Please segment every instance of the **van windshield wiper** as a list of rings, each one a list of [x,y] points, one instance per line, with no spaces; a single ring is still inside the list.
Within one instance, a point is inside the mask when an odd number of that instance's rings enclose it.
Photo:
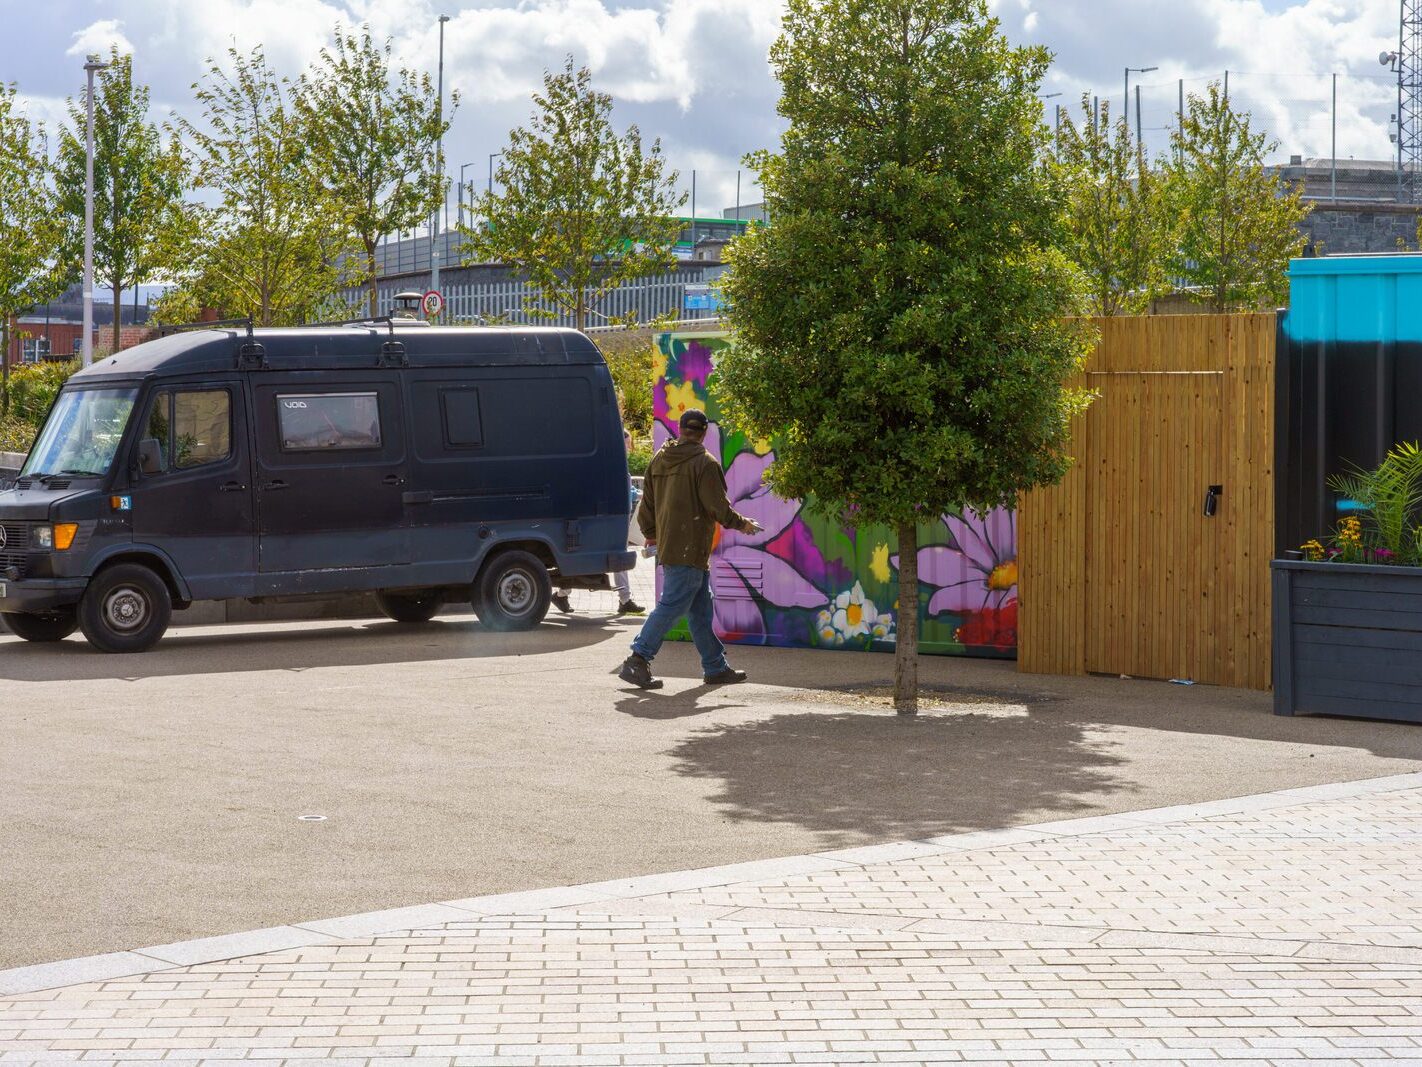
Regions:
[[[67,475],[95,477],[102,477],[104,472],[78,469],[64,469],[59,473]]]

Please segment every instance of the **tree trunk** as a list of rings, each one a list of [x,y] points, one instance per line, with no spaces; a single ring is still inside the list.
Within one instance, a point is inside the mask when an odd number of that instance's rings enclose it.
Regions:
[[[375,242],[367,239],[365,245],[367,270],[368,274],[368,313],[373,319],[378,313],[378,290],[376,273]]]
[[[902,523],[898,530],[899,572],[898,620],[895,664],[894,701],[898,715],[912,716],[917,714],[918,692],[918,661],[919,597],[917,561],[917,529],[915,523]]]
[[[120,280],[116,279],[112,285],[113,301],[112,343],[109,355],[116,354],[119,350],[121,335],[121,314],[122,308],[121,301],[122,289]]]
[[[9,317],[7,312],[0,320],[0,414],[8,414],[9,404],[9,387],[10,369],[9,356],[10,334]]]

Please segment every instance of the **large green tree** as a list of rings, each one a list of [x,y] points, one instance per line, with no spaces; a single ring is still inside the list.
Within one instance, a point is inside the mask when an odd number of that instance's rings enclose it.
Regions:
[[[1143,312],[1152,297],[1165,290],[1174,220],[1162,196],[1162,183],[1147,164],[1143,147],[1137,143],[1124,117],[1111,121],[1108,102],[1102,101],[1097,110],[1088,94],[1083,94],[1081,126],[1064,112],[1056,137],[1056,160],[1068,196],[1064,249],[1087,275],[1093,312],[1102,316]]]
[[[757,158],[772,226],[754,230],[732,245],[726,292],[737,345],[720,363],[719,396],[734,422],[754,436],[774,436],[777,455],[769,476],[775,491],[856,523],[885,523],[897,530],[900,562],[895,704],[901,715],[916,712],[918,623],[917,523],[951,509],[1013,507],[1020,491],[1058,481],[1068,468],[1068,423],[1087,398],[1062,384],[1080,366],[1090,339],[1070,315],[1082,309],[1079,274],[1059,250],[1064,200],[1048,163],[1050,146],[1036,93],[1049,58],[1045,49],[1011,47],[982,0],[789,0],[781,35],[770,54],[784,91],[778,108],[789,124],[780,153]]]
[[[1189,94],[1179,128],[1172,137],[1173,152],[1166,174],[1168,207],[1178,221],[1170,273],[1203,291],[1211,308],[1218,312],[1283,302],[1287,297],[1287,262],[1300,253],[1306,240],[1298,226],[1311,209],[1301,201],[1302,189],[1290,190],[1284,182],[1264,169],[1264,157],[1277,146],[1251,129],[1249,114],[1234,111],[1219,84],[1212,83],[1203,95]]]
[[[675,191],[677,174],[666,170],[659,139],[645,147],[635,124],[619,136],[611,125],[612,98],[594,89],[588,69],[575,69],[570,58],[562,72],[545,72],[543,91],[532,96],[536,109],[529,126],[513,129],[498,170],[499,190],[482,192],[474,201],[474,214],[482,221],[464,230],[470,257],[509,264],[525,275],[547,303],[571,315],[578,330],[586,329],[588,316],[609,293],[625,284],[671,268],[680,223],[671,217],[686,199]],[[532,315],[554,315],[538,301],[529,301],[525,308]]]
[[[366,27],[359,35],[337,31],[334,46],[322,49],[318,61],[299,80],[294,102],[307,142],[307,171],[311,178],[338,206],[363,251],[369,315],[377,314],[375,251],[380,238],[425,224],[444,197],[445,181],[438,159],[437,144],[458,104],[458,93],[452,94],[450,106],[444,108],[428,74],[393,67],[391,43],[377,44]]]
[[[64,279],[56,266],[57,250],[62,234],[51,178],[51,170],[42,129],[22,112],[14,84],[0,84],[0,414],[9,408],[9,350],[13,317],[56,295],[63,289]]]
[[[149,120],[149,90],[133,81],[131,59],[111,48],[108,66],[97,74],[94,105],[94,266],[96,283],[111,289],[114,307],[112,350],[119,348],[121,291],[164,274],[180,259],[179,244],[173,238],[183,231],[187,169],[177,137],[165,138],[157,125]],[[66,258],[76,276],[82,265],[85,200],[86,120],[84,99],[69,99],[70,124],[60,131],[56,182],[67,227]]]
[[[264,326],[299,324],[333,303],[347,280],[340,264],[356,249],[341,205],[310,177],[306,134],[290,99],[290,84],[274,75],[260,46],[247,55],[229,48],[227,65],[210,62],[206,76],[193,87],[202,112],[201,122],[178,120],[199,185],[213,193],[215,204],[195,210],[190,258],[179,289],[192,305],[217,308],[226,316],[249,316]]]

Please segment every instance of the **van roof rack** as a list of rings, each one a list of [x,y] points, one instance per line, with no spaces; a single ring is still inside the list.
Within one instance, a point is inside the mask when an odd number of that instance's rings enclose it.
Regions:
[[[160,337],[188,330],[215,329],[238,327],[246,327],[250,340],[254,327],[254,323],[251,317],[247,317],[219,320],[196,321],[185,323],[160,325],[158,331]]]

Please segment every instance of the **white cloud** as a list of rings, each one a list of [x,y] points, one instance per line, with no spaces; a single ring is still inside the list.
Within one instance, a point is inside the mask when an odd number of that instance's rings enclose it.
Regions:
[[[131,54],[135,49],[122,32],[122,22],[117,19],[97,20],[81,30],[74,33],[72,43],[65,53],[70,56],[107,55],[111,48],[116,48],[121,53]]]

